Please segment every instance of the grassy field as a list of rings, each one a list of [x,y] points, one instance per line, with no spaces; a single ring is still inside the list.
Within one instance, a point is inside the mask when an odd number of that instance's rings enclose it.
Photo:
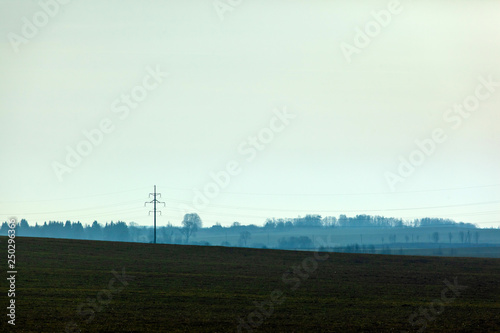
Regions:
[[[16,262],[18,271],[16,285],[16,327],[7,324],[7,296],[4,292],[4,314],[0,332],[64,332],[67,327],[84,332],[360,332],[415,332],[424,327],[426,332],[500,332],[500,259],[424,257],[321,253],[255,249],[85,241],[18,237],[16,241]],[[1,237],[0,241],[6,252],[6,237]]]

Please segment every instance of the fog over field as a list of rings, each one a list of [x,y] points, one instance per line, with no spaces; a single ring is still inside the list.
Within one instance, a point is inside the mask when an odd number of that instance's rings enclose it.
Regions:
[[[218,223],[227,227],[234,223],[263,225],[268,218],[294,218],[311,214],[330,216],[368,214],[412,220],[427,217],[450,219],[487,228],[500,226],[500,157],[498,153],[500,126],[500,44],[499,3],[495,1],[224,1],[40,1],[4,1],[0,1],[0,111],[1,192],[0,207],[4,221],[13,216],[27,219],[30,225],[52,221],[79,221],[84,225],[122,221],[150,227],[153,219],[144,203],[155,184],[165,204],[157,218],[158,226],[180,226],[185,213],[198,213],[206,228]]]

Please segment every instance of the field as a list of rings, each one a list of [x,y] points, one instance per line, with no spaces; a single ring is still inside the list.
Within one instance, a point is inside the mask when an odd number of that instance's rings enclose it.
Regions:
[[[390,245],[399,248],[411,248],[419,244],[425,247],[451,247],[474,246],[479,245],[500,246],[500,229],[476,229],[441,227],[401,228],[366,227],[352,228],[295,228],[269,231],[264,228],[252,230],[248,245],[259,249],[265,246],[269,248],[277,248],[279,238],[307,236],[318,246],[342,246],[354,244],[365,245],[373,244],[378,245]],[[226,241],[232,245],[237,245],[240,237],[241,230],[235,229],[216,231],[208,229],[202,229],[193,237],[191,241],[208,242],[212,245],[220,245]],[[473,244],[464,244],[460,238],[460,232],[470,232]],[[435,243],[431,237],[434,232],[439,233],[439,242]],[[477,232],[479,244],[476,244],[474,236]],[[391,234],[394,238],[394,242],[389,241]],[[450,232],[452,236],[451,242],[449,238]]]
[[[16,327],[7,324],[6,313],[7,300],[4,293],[4,318],[0,327],[1,332],[64,332],[67,327],[84,332],[360,332],[415,332],[422,328],[427,332],[500,332],[500,259],[394,256],[359,254],[344,254],[235,248],[86,241],[17,237],[16,242],[16,262],[18,270],[16,285]],[[2,248],[6,249],[6,237],[1,237]]]

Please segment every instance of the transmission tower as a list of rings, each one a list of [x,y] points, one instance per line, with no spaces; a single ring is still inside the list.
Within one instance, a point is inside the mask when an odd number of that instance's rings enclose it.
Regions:
[[[144,206],[149,203],[153,203],[154,207],[154,211],[149,211],[148,215],[152,214],[150,213],[153,212],[154,212],[154,244],[156,244],[156,212],[157,212],[156,208],[156,204],[158,203],[160,204],[164,204],[164,208],[166,206],[165,202],[161,202],[157,200],[157,196],[160,197],[161,197],[161,193],[156,193],[156,185],[154,185],[154,192],[149,194],[149,197],[153,196],[153,200],[149,202],[145,202]],[[160,214],[161,216],[161,211],[158,211]]]

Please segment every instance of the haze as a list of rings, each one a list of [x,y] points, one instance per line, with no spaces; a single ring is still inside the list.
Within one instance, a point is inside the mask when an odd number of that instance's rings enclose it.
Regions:
[[[151,225],[153,220],[144,204],[155,184],[166,204],[157,223],[179,225],[185,212],[197,211],[206,227],[219,222],[224,226],[239,223],[262,225],[267,217],[283,218],[316,213],[325,216],[369,214],[400,218],[443,217],[487,227],[500,227],[500,158],[498,153],[500,134],[500,44],[499,3],[495,1],[400,2],[379,32],[354,53],[345,55],[345,44],[355,47],[356,32],[375,19],[371,12],[389,11],[387,1],[245,1],[220,16],[211,1],[135,1],[73,1],[59,7],[45,25],[23,43],[13,44],[12,33],[22,37],[23,16],[30,21],[41,8],[36,1],[0,1],[0,66],[1,176],[0,209],[5,220],[13,215],[32,224],[51,220],[105,223],[112,220]],[[67,166],[68,152],[79,147],[88,154],[72,160],[76,166]],[[411,153],[419,165],[402,167],[400,157],[409,161]],[[456,104],[475,102],[479,105],[468,104],[471,111],[454,109]],[[141,97],[126,103],[127,94]],[[199,199],[198,190],[209,200]],[[218,174],[218,185],[210,173]],[[394,174],[404,180],[394,182]]]

